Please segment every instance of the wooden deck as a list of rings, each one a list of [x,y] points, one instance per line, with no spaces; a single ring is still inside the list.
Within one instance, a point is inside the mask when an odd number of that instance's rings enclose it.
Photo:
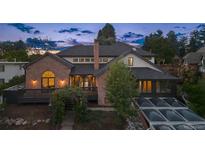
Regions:
[[[20,103],[18,104],[34,103],[38,104],[42,103],[50,103],[51,95],[53,91],[60,90],[58,89],[19,89],[21,90],[13,91],[8,91],[4,93],[4,97],[8,103]],[[83,91],[84,91],[86,96],[87,96],[88,101],[97,101],[97,90],[96,88],[84,89],[83,87]]]

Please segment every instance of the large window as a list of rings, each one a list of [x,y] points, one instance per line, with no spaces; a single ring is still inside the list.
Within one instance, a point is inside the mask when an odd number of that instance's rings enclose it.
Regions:
[[[0,72],[4,72],[5,70],[5,66],[0,64]]]
[[[151,93],[152,91],[152,81],[145,80],[143,81],[139,81],[139,88],[140,92],[145,93]]]
[[[92,87],[96,87],[96,80],[94,76],[92,75],[80,76],[82,75],[77,75],[73,76],[70,76],[70,86],[78,87],[87,88]]]
[[[55,74],[54,73],[50,71],[47,71],[43,73],[42,76],[42,88],[55,88]]]
[[[133,57],[128,57],[128,66],[133,66]]]

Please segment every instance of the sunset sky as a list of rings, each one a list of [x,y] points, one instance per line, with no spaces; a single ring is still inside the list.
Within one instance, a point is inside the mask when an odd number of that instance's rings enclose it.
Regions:
[[[9,41],[24,40],[24,41],[28,38],[35,38],[33,37],[44,39],[48,39],[53,41],[57,41],[59,46],[68,46],[73,45],[77,43],[88,43],[93,42],[94,38],[96,38],[98,32],[104,25],[104,23],[89,24],[83,23],[67,24],[69,23],[30,23],[18,24],[12,23],[8,24],[4,23],[0,23],[0,41]],[[159,29],[163,31],[165,35],[168,31],[172,30],[176,32],[178,36],[188,35],[192,31],[198,28],[200,24],[165,24],[161,23],[155,24],[144,24],[132,23],[128,24],[120,23],[113,24],[116,31],[117,38],[122,41],[127,42],[139,44],[143,44],[143,38],[153,32]]]

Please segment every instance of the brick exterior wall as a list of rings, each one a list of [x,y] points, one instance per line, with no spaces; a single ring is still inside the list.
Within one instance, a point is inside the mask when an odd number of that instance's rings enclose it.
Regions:
[[[53,58],[49,57],[51,56],[47,56],[43,58],[27,67],[25,71],[26,71],[26,75],[25,88],[28,89],[41,89],[41,78],[42,74],[46,71],[52,71],[55,75],[55,88],[60,88],[60,81],[64,80],[65,81],[65,85],[68,85],[69,83],[69,79],[70,69],[66,66]],[[35,86],[32,84],[32,80],[36,80]]]
[[[94,61],[94,69],[97,70],[99,69],[99,42],[96,40],[95,40],[93,49]]]
[[[105,72],[105,73],[98,77],[96,77],[96,82],[98,89],[97,87],[98,93],[98,104],[104,106],[111,106],[111,105],[106,98],[106,82],[107,72]]]

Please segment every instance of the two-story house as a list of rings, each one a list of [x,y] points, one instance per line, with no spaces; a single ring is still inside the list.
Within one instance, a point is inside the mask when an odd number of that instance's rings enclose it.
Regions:
[[[56,55],[48,53],[33,61],[29,63],[24,66],[25,70],[26,78],[24,90],[25,90],[25,97],[27,97],[26,101],[30,101],[28,98],[36,97],[40,98],[40,94],[35,93],[51,89],[62,88],[66,86],[75,86],[80,87],[84,90],[91,93],[96,95],[96,102],[98,102],[98,105],[109,105],[109,103],[106,99],[106,77],[109,70],[109,66],[114,62],[118,60],[122,61],[132,70],[133,74],[136,78],[136,82],[138,82],[139,87],[135,88],[138,88],[141,95],[146,96],[174,96],[176,92],[176,82],[178,79],[163,70],[154,63],[155,59],[155,55],[153,53],[145,51],[141,49],[124,43],[118,42],[112,45],[99,45],[98,40],[92,45],[77,45],[69,48],[61,52]]]

